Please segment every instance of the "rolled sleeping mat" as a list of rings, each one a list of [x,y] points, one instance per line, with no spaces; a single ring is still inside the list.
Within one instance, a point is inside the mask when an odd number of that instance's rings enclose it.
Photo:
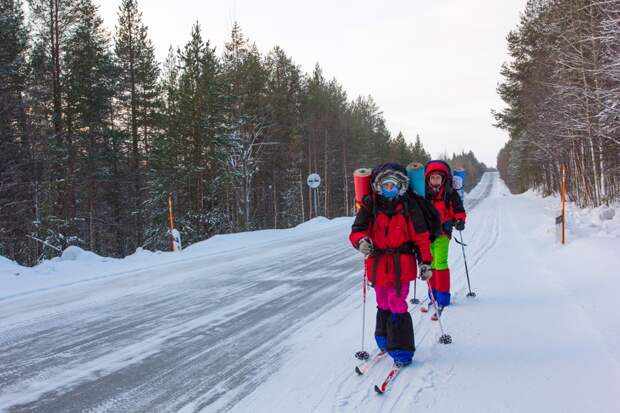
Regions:
[[[423,197],[425,196],[425,178],[424,176],[425,168],[423,164],[415,162],[411,162],[407,167],[407,172],[409,179],[409,184],[412,191],[419,195]]]
[[[364,197],[372,192],[371,185],[371,180],[372,168],[360,168],[355,170],[353,174],[354,179],[355,199],[356,200],[355,207],[356,213],[360,209],[362,205],[362,201]]]

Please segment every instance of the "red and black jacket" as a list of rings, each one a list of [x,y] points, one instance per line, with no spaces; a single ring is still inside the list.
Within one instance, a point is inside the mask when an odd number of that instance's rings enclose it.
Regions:
[[[416,255],[420,263],[430,263],[432,259],[430,248],[430,233],[422,212],[411,195],[407,193],[392,202],[381,196],[372,197],[366,195],[362,206],[359,210],[353,223],[350,238],[352,245],[357,248],[360,240],[365,237],[369,237],[375,248],[375,252],[365,260],[365,270],[370,281],[377,286],[394,287],[399,291],[401,283],[415,280],[417,272]]]
[[[457,191],[453,190],[452,185],[452,175],[449,165],[443,161],[431,161],[426,165],[425,174],[426,198],[432,202],[439,213],[442,225],[442,230],[444,234],[451,235],[453,223],[457,220],[461,219],[464,223],[466,219],[466,213],[461,199]],[[430,174],[437,173],[444,177],[440,190],[436,194],[432,189],[429,183]]]

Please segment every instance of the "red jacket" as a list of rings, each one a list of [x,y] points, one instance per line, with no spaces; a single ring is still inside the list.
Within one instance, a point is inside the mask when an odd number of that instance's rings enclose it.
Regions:
[[[432,202],[439,213],[442,224],[459,219],[461,219],[464,223],[466,219],[466,213],[459,195],[455,190],[451,191],[447,198],[443,195],[444,188],[442,188],[439,193],[431,197]]]
[[[417,273],[416,254],[420,262],[429,264],[432,260],[430,249],[430,234],[421,211],[412,198],[406,195],[392,206],[381,197],[374,201],[367,195],[364,204],[357,213],[350,236],[351,243],[357,248],[360,240],[365,237],[370,238],[375,248],[375,253],[365,259],[365,268],[368,279],[378,286],[397,287],[402,283],[414,280]]]
[[[442,225],[442,232],[451,235],[451,229],[454,221],[459,219],[465,222],[466,218],[466,213],[464,209],[462,201],[457,191],[452,190],[452,176],[450,168],[446,162],[442,161],[431,161],[426,165],[425,174],[426,198],[432,201],[439,213]],[[437,173],[443,176],[442,184],[438,193],[434,193],[430,186],[429,179],[433,173]]]

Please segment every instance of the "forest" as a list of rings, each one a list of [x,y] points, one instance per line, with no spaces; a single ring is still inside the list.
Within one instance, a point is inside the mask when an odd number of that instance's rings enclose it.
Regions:
[[[171,194],[176,228],[181,232],[184,246],[220,233],[270,228],[288,228],[320,215],[328,218],[353,214],[353,170],[389,160],[406,163],[431,159],[419,136],[406,138],[401,132],[392,137],[381,109],[371,96],[348,97],[343,86],[335,79],[326,78],[319,63],[307,74],[278,46],[262,54],[236,22],[221,52],[210,43],[198,21],[188,31],[188,42],[180,47],[171,46],[165,62],[156,61],[154,46],[136,0],[122,0],[114,32],[109,34],[93,0],[0,0],[0,133],[2,149],[0,156],[0,255],[31,266],[73,244],[105,256],[124,257],[138,249],[169,250],[168,199]],[[448,158],[454,167],[465,167],[470,177],[467,189],[475,184],[486,167],[469,151]],[[312,172],[322,177],[316,209],[305,178]]]
[[[568,198],[582,207],[595,207],[617,202],[620,197],[620,2],[605,0],[529,0],[519,25],[507,37],[510,60],[502,66],[503,81],[497,89],[507,107],[495,113],[497,126],[508,131],[511,138],[498,154],[497,165],[503,179],[513,192],[519,193],[531,188],[540,190],[544,194],[558,193],[561,186],[562,168],[566,171]]]

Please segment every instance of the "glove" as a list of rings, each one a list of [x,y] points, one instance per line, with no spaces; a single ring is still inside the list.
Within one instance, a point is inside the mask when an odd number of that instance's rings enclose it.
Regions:
[[[455,225],[455,229],[459,231],[460,231],[464,230],[465,226],[465,224],[463,220],[461,219],[457,219]]]
[[[358,245],[358,249],[363,255],[368,256],[372,254],[374,250],[374,247],[372,242],[368,237],[364,237],[359,241]]]
[[[448,234],[451,234],[454,226],[454,222],[451,220],[445,222],[442,227],[443,231]]]
[[[432,276],[432,270],[430,265],[424,263],[419,266],[419,277],[422,281],[426,281],[430,279]]]

